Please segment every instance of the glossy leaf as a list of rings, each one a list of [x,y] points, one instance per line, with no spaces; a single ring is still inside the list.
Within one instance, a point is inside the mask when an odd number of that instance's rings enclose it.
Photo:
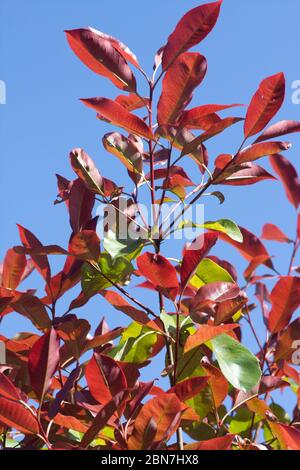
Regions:
[[[200,235],[192,244],[192,245],[184,248],[183,255],[182,264],[180,270],[181,287],[181,291],[183,292],[189,281],[194,274],[196,270],[202,259],[206,257],[211,248],[214,246],[218,239],[218,235],[211,233],[205,233],[204,235]]]
[[[214,438],[209,440],[191,444],[185,445],[184,449],[194,451],[192,450],[209,451],[216,451],[231,450],[231,447],[233,442],[235,438],[235,435],[231,434],[226,434],[225,436],[221,437]]]
[[[225,234],[219,232],[219,238],[235,247],[247,260],[251,260],[253,258],[257,256],[263,255],[268,256],[268,260],[264,264],[269,267],[273,269],[273,264],[267,251],[265,247],[259,239],[259,238],[245,228],[239,226],[241,232],[243,237],[243,242],[239,243],[235,241],[230,238]]]
[[[272,125],[268,128],[257,138],[255,142],[259,142],[284,135],[290,134],[291,133],[300,132],[300,122],[288,120],[284,120],[279,122]]]
[[[244,149],[237,155],[235,162],[236,164],[240,164],[254,161],[264,156],[269,155],[273,155],[283,150],[288,150],[291,146],[291,144],[287,142],[262,142],[264,143],[259,143],[251,145],[251,146]]]
[[[137,265],[140,273],[147,279],[159,290],[165,295],[173,300],[175,299],[178,292],[179,285],[175,268],[173,266],[167,259],[160,255],[156,255],[151,253],[145,253],[137,258]]]
[[[103,190],[102,188],[103,184],[103,180],[93,161],[89,156],[82,148],[77,148],[72,150],[70,154],[70,159],[71,165],[73,169],[81,180],[86,184],[87,188],[96,193],[103,195]]]
[[[285,78],[283,74],[279,73],[263,80],[260,84],[258,89],[254,95],[248,108],[248,109],[244,126],[244,132],[246,138],[254,135],[261,131],[269,122],[273,118],[280,108],[283,102],[285,93]]]
[[[162,86],[162,92],[158,104],[158,124],[163,125],[167,124],[172,125],[176,125],[181,116],[182,112],[189,103],[191,101],[194,89],[201,83],[206,73],[207,65],[205,57],[197,53],[184,53],[179,56],[165,75]]]
[[[300,305],[300,278],[289,276],[281,277],[273,289],[270,295],[272,306],[269,316],[269,330],[274,333],[278,332],[287,326],[294,312]]]
[[[239,326],[236,324],[228,324],[226,325],[215,326],[205,325],[201,325],[197,331],[193,334],[189,336],[185,344],[184,351],[187,352],[202,345],[203,344],[224,333],[228,331],[231,331]]]
[[[231,384],[237,389],[245,391],[251,390],[259,381],[261,376],[261,372],[257,358],[245,347],[228,335],[220,335],[211,340],[213,350],[219,365],[224,375]]]
[[[85,370],[85,374],[89,389],[92,395],[99,403],[104,404],[108,402],[121,391],[127,388],[127,384],[125,376],[121,368],[116,361],[109,357],[102,354],[95,353],[87,365]]]
[[[176,58],[181,54],[194,46],[203,40],[208,35],[215,25],[220,11],[221,1],[217,1],[217,2],[201,5],[191,10],[183,16],[172,33],[169,37],[166,45],[163,50],[162,63],[163,71],[170,67]]]
[[[104,119],[132,133],[148,139],[153,139],[153,135],[151,130],[143,120],[128,111],[122,106],[120,104],[109,99],[100,97],[98,98],[80,99],[85,105],[93,109],[99,113],[99,117]]]
[[[194,377],[178,383],[176,385],[169,389],[167,393],[175,393],[179,400],[183,402],[193,397],[199,393],[206,385],[209,377]]]
[[[142,156],[137,145],[133,141],[116,132],[105,134],[102,140],[104,148],[109,152],[119,158],[121,162],[125,165],[128,170],[138,174],[142,173],[143,164],[142,160]]]
[[[282,182],[288,199],[294,206],[297,209],[300,203],[300,182],[299,177],[294,167],[286,158],[281,155],[276,155],[269,158],[272,167]]]
[[[136,91],[136,80],[124,57],[109,38],[109,36],[105,35],[99,31],[89,28],[83,28],[66,31],[68,42],[73,51],[83,63],[95,72],[110,79],[117,87],[126,90]]]
[[[219,111],[233,107],[241,106],[237,104],[223,105],[213,104],[208,105],[202,105],[188,110],[183,113],[182,118],[180,122],[180,125],[189,129],[202,129],[207,130],[212,126],[208,126],[208,129],[204,129],[203,124],[205,122],[204,118],[210,116]],[[216,122],[212,122],[211,125],[215,123]],[[216,121],[219,122],[219,120]]]
[[[20,432],[26,434],[34,434],[36,435],[40,433],[38,422],[36,418],[33,413],[29,410],[22,404],[8,399],[0,396],[0,421],[9,427],[15,428]]]

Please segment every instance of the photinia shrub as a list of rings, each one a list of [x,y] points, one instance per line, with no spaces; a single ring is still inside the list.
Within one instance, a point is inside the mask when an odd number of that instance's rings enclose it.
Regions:
[[[58,194],[56,204],[65,203],[72,233],[65,247],[45,245],[28,228],[18,225],[21,244],[7,251],[0,270],[0,319],[15,312],[29,319],[34,329],[11,338],[0,335],[6,350],[6,361],[0,365],[0,441],[2,448],[73,450],[77,449],[120,450],[245,450],[300,449],[300,376],[296,366],[300,363],[300,321],[294,314],[300,305],[300,269],[295,263],[300,241],[300,217],[296,215],[300,200],[300,184],[295,167],[281,154],[291,147],[281,136],[300,131],[300,123],[287,120],[270,124],[284,101],[286,81],[282,72],[262,80],[248,107],[235,103],[190,105],[194,91],[205,78],[207,64],[205,56],[189,50],[204,40],[214,27],[220,13],[221,1],[195,7],[182,18],[155,57],[152,76],[148,77],[132,51],[116,38],[91,28],[68,30],[66,36],[72,51],[89,69],[111,81],[119,89],[117,98],[96,97],[80,99],[83,104],[92,109],[99,121],[112,124],[113,130],[103,136],[103,146],[111,158],[119,158],[130,179],[122,186],[102,175],[91,157],[81,147],[71,150],[69,158],[74,175],[72,181],[57,174]],[[259,237],[227,218],[211,221],[188,217],[189,210],[211,197],[218,203],[224,201],[222,185],[245,186],[276,178],[280,180],[295,211],[297,230],[286,235],[280,228],[270,223],[265,225]],[[104,317],[92,333],[90,323],[78,314],[80,308],[99,295],[116,310],[121,322],[123,313],[131,319],[128,326],[110,329]],[[234,124],[244,126],[233,154],[220,153],[213,162],[206,147],[210,140]],[[236,269],[231,263],[213,254],[220,240],[232,245],[249,263],[239,287]],[[278,272],[265,245],[268,240],[291,245],[292,254],[284,275]],[[35,269],[45,284],[44,295],[19,286]],[[274,394],[289,390],[295,395],[294,410],[291,418],[274,398]],[[169,256],[165,247],[168,240],[172,251],[189,233],[194,239],[185,242],[180,260]],[[244,331],[249,325],[258,349],[252,352],[243,345]],[[64,257],[64,264],[60,272],[53,272],[49,259],[52,254]],[[131,287],[137,284],[157,299],[149,303]],[[138,90],[137,74],[148,85],[149,93],[144,97]],[[257,162],[264,157],[269,158],[275,177]],[[252,315],[259,310],[263,326],[259,334]],[[151,371],[153,360],[160,367],[162,384]],[[182,165],[189,160],[194,161],[193,179]],[[66,294],[72,298],[68,309],[62,307]],[[147,367],[153,376],[150,381],[142,380]],[[235,114],[222,118],[222,111],[228,109]],[[100,220],[95,214],[101,208],[104,214]],[[235,116],[236,107],[241,107],[241,116]],[[255,303],[248,298],[255,292]]]

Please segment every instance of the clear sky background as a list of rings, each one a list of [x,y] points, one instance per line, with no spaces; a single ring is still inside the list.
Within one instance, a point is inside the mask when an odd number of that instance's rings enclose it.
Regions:
[[[7,89],[7,104],[0,106],[0,130],[1,164],[0,181],[1,259],[8,247],[19,243],[16,222],[32,230],[45,244],[56,243],[66,247],[69,235],[68,217],[64,205],[54,206],[53,202],[57,194],[55,173],[74,178],[68,159],[69,151],[75,147],[83,147],[94,159],[104,176],[123,184],[125,173],[121,164],[102,148],[101,137],[112,128],[94,118],[96,113],[80,104],[78,97],[104,96],[114,98],[120,92],[108,80],[93,73],[80,62],[69,48],[63,30],[91,26],[121,39],[135,52],[143,68],[150,74],[154,56],[184,12],[202,3],[198,0],[153,0],[149,2],[134,0],[121,1],[117,0],[48,0],[2,0],[0,4],[0,54],[1,60],[0,79],[5,81]],[[219,20],[214,30],[196,49],[208,58],[208,74],[194,97],[193,104],[220,103],[248,103],[261,80],[267,76],[282,71],[286,74],[287,88],[285,103],[276,119],[300,119],[300,105],[292,104],[292,82],[300,79],[299,51],[300,37],[299,20],[300,2],[296,0],[224,0]],[[206,201],[206,219],[230,218],[259,235],[264,222],[276,223],[293,239],[295,234],[295,211],[285,198],[282,186],[277,182],[265,182],[247,187],[223,188],[227,200],[221,207],[216,200]],[[77,313],[86,318],[95,326],[104,314],[112,327],[126,323],[126,317],[110,308],[103,300],[97,298]],[[242,139],[242,125],[238,124],[208,145],[211,163],[219,153],[234,153]],[[1,333],[10,335],[31,329],[29,322],[17,315],[9,315],[1,325]],[[280,255],[275,260],[276,267],[286,274],[291,248],[269,243],[269,253]],[[214,253],[235,263],[242,273],[247,264],[232,248],[220,243]],[[300,137],[295,133],[290,139],[294,146],[287,155],[299,171]],[[24,286],[31,287],[42,286],[36,273]],[[179,244],[169,246],[167,253],[179,256],[181,248]],[[151,294],[135,288],[135,293],[146,301],[151,300]],[[264,337],[257,310],[253,315],[260,335]],[[243,109],[236,108],[226,115],[242,115]],[[245,341],[255,353],[256,347],[251,339],[245,337]],[[192,176],[197,184],[198,175],[189,163]],[[143,84],[142,76],[136,71],[136,75]],[[158,375],[159,369],[157,364],[153,366]],[[263,166],[269,168],[266,158]],[[54,259],[54,267],[60,263]]]

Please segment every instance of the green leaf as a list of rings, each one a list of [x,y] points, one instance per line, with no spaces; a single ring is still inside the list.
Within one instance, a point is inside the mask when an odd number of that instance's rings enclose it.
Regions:
[[[129,238],[125,240],[126,239],[117,239],[115,232],[109,230],[105,236],[103,242],[104,249],[110,254],[113,259],[119,256],[123,256],[130,261],[134,259],[138,256],[141,251],[143,247],[145,242],[141,239],[133,239]]]
[[[209,258],[205,258],[200,262],[194,275],[189,282],[193,285],[192,286],[198,289],[204,285],[207,284],[220,281],[229,282],[235,282],[231,276],[228,271],[223,268]]]
[[[112,286],[111,280],[114,283],[124,284],[129,278],[134,269],[131,263],[124,257],[119,257],[114,259],[107,253],[102,253],[98,263],[99,271],[95,268],[88,264],[84,264],[82,275],[82,289],[86,295],[93,295],[101,290]]]
[[[237,411],[233,418],[231,419],[229,428],[229,432],[233,434],[238,434],[242,437],[249,437],[249,429],[251,428],[252,424],[253,413],[249,409],[245,407],[240,407]],[[255,425],[262,419],[256,415],[254,420],[253,425]]]
[[[222,372],[228,381],[237,389],[245,391],[250,391],[259,381],[261,377],[261,372],[258,360],[249,350],[227,334],[223,334],[211,340],[212,348]]]
[[[216,221],[207,221],[202,224],[198,224],[190,221],[182,221],[178,226],[178,230],[184,227],[191,228],[202,228],[216,231],[224,233],[228,235],[232,239],[237,242],[242,243],[243,241],[243,237],[241,232],[239,228],[236,223],[228,219],[220,219]]]
[[[133,321],[126,329],[123,333],[119,344],[110,351],[109,355],[118,361],[134,363],[143,363],[150,357],[153,347],[157,340],[157,333],[150,328],[137,323]]]

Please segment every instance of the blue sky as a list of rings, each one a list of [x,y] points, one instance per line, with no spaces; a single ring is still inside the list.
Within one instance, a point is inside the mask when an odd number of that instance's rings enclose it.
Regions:
[[[102,96],[113,98],[119,93],[110,82],[85,68],[68,47],[63,30],[89,25],[121,39],[135,52],[143,68],[150,73],[155,52],[162,45],[180,17],[188,10],[198,5],[200,1],[154,0],[150,2],[109,0],[105,1],[54,0],[43,2],[36,0],[2,0],[0,7],[1,22],[0,37],[1,69],[0,80],[5,81],[7,89],[7,105],[0,105],[0,135],[1,149],[0,198],[1,232],[0,255],[2,259],[7,248],[19,242],[15,223],[20,223],[34,232],[45,244],[54,243],[66,246],[69,235],[68,219],[65,207],[52,205],[56,195],[56,173],[73,178],[68,159],[69,151],[75,147],[83,147],[94,159],[104,176],[123,182],[124,171],[121,165],[101,147],[101,136],[111,128],[95,119],[95,113],[83,106],[77,98],[83,97]],[[267,76],[280,71],[285,72],[287,83],[286,101],[276,118],[299,120],[300,106],[292,103],[292,83],[300,78],[299,55],[299,23],[300,3],[296,0],[224,0],[218,24],[208,38],[195,49],[208,57],[208,72],[204,82],[194,96],[193,104],[218,103],[248,103],[261,80]],[[259,235],[264,222],[276,223],[293,239],[295,232],[295,210],[285,199],[283,189],[279,182],[267,182],[243,188],[224,188],[226,202],[221,206],[214,200],[207,200],[206,219],[230,218]],[[220,153],[234,153],[242,139],[242,126],[238,124],[208,146],[211,161]],[[105,313],[111,326],[123,324],[126,319],[98,298],[83,309],[81,314],[95,325]],[[9,335],[30,329],[30,324],[20,316],[10,315],[1,326],[1,333]],[[270,243],[268,248],[271,254],[279,254],[275,260],[276,268],[286,273],[291,248]],[[215,253],[236,263],[241,272],[247,264],[231,247],[220,244]],[[299,170],[300,139],[298,135],[291,135],[293,147],[286,155]],[[34,275],[25,285],[42,287],[38,276]],[[147,300],[152,299],[150,294],[135,289],[136,294]],[[241,115],[243,110],[237,109],[226,115]],[[246,343],[255,351],[253,341],[245,338]],[[181,248],[179,244],[175,248],[178,256]],[[174,244],[167,252],[174,254]],[[254,320],[260,315],[257,309]],[[59,263],[56,259],[53,264],[58,267]],[[264,166],[269,169],[267,158]],[[261,326],[257,320],[259,335]],[[136,76],[144,83],[137,71]]]

